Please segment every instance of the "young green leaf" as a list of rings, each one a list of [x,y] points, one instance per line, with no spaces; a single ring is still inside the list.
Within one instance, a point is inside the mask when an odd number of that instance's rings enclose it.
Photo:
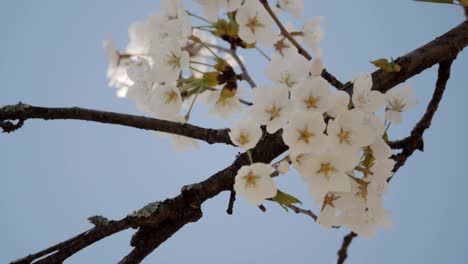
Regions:
[[[394,62],[393,59],[390,63],[387,59],[384,58],[382,58],[374,61],[370,61],[371,63],[377,67],[378,67],[387,72],[398,72],[401,70],[401,66]]]
[[[297,203],[302,204],[302,203],[300,200],[293,196],[289,194],[283,192],[279,190],[277,190],[277,192],[276,196],[272,198],[272,201],[275,201],[287,211],[288,211],[288,208],[285,206],[288,205]]]

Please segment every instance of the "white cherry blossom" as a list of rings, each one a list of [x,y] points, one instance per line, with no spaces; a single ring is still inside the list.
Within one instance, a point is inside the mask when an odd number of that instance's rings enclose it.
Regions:
[[[350,191],[350,179],[346,172],[353,169],[359,162],[360,156],[359,151],[352,149],[345,150],[330,147],[316,153],[312,153],[304,166],[308,169],[301,171],[301,173],[308,185],[310,193],[315,202],[320,202],[326,193],[331,191],[338,192],[346,192]]]
[[[234,189],[236,193],[241,195],[245,197],[248,201],[255,205],[261,205],[265,199],[274,197],[277,192],[277,188],[273,180],[269,175],[273,172],[273,168],[269,165],[264,163],[255,163],[248,166],[242,166],[237,173],[235,180]]]
[[[231,140],[235,145],[247,150],[254,148],[262,136],[262,132],[260,128],[257,123],[248,118],[243,118],[245,119],[240,119],[236,121],[231,129],[230,128],[229,136]]]
[[[151,95],[150,100],[152,112],[156,114],[161,117],[171,118],[178,115],[182,107],[182,99],[179,88],[173,84],[166,85],[155,85],[155,86]]]
[[[238,36],[244,41],[251,44],[258,42],[262,44],[267,46],[271,46],[278,38],[277,34],[272,27],[274,23],[273,19],[270,16],[261,4],[257,1],[253,1],[249,0],[244,3],[238,10],[236,16],[236,20],[239,25],[239,31]]]
[[[311,113],[305,112],[298,112],[293,114],[290,121],[284,128],[283,132],[282,137],[286,145],[295,151],[301,153],[306,153],[317,152],[322,147],[325,136],[323,133],[325,129],[325,123],[321,114],[315,112]]]
[[[322,27],[321,28],[320,23],[323,18],[323,17],[319,16],[311,19],[306,23],[303,29],[303,39],[306,44],[311,48],[313,52],[319,56],[321,56],[321,50],[319,46],[320,41],[323,40],[324,36],[324,31]]]
[[[348,93],[344,91],[335,91],[333,92],[332,92],[330,101],[331,101],[330,105],[331,105],[329,109],[327,110],[327,114],[331,116],[332,117],[336,117],[345,112],[348,111],[348,107],[350,102],[350,97]]]
[[[301,18],[302,16],[302,12],[304,8],[304,5],[303,0],[278,0],[278,4],[279,8],[284,10],[292,15],[297,18]]]
[[[285,51],[283,56],[278,53],[273,54],[272,59],[270,63],[266,68],[265,73],[271,80],[277,84],[282,84],[286,86],[291,89],[293,89],[298,85],[308,76],[309,72],[309,63],[304,57],[299,54],[296,49],[289,49]]]
[[[363,125],[364,114],[360,111],[356,110],[350,110],[352,111],[347,111],[340,115],[336,119],[328,121],[327,133],[330,138],[335,145],[343,148],[353,148],[358,149],[362,147],[366,146],[372,143],[375,139],[377,135],[373,131],[372,129],[367,126]]]
[[[223,9],[227,12],[232,12],[236,10],[241,6],[242,0],[193,0],[196,2],[201,5],[202,5],[205,18],[209,20],[210,21],[217,21],[218,19],[218,15],[221,9]]]
[[[167,43],[154,52],[154,71],[155,79],[160,83],[165,82],[169,82],[177,80],[182,70],[187,69],[189,65],[189,54],[187,51],[183,50],[173,41],[168,41]]]
[[[413,94],[413,86],[408,85],[401,88],[393,88],[388,91],[385,95],[386,108],[385,117],[386,120],[393,123],[400,124],[402,123],[402,115],[401,113],[417,105],[418,101],[412,98]]]
[[[384,107],[385,101],[384,96],[380,91],[371,90],[372,86],[372,77],[370,73],[362,73],[354,78],[354,83],[353,90],[352,101],[355,107],[363,111],[373,113]]]
[[[268,89],[261,86],[256,87],[253,92],[253,105],[247,110],[250,117],[262,125],[266,125],[268,133],[272,134],[283,127],[286,124],[293,109],[290,101],[288,98],[288,87],[280,85],[272,89]]]
[[[331,92],[329,88],[329,83],[321,77],[307,77],[298,85],[294,91],[294,102],[297,110],[301,111],[312,112],[324,113],[330,108],[332,103]]]

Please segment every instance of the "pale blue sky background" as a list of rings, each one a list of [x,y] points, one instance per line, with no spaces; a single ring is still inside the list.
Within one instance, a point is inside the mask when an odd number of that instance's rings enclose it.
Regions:
[[[237,151],[231,147],[202,145],[200,150],[181,154],[175,153],[169,142],[163,138],[157,138],[150,132],[122,127],[75,121],[39,121],[33,120],[13,134],[0,134],[0,233],[0,264],[51,246],[91,227],[86,218],[97,213],[116,220],[150,202],[177,195],[181,186],[202,180],[231,163]],[[105,77],[107,61],[101,44],[106,35],[111,35],[122,50],[126,46],[128,25],[158,10],[158,1],[102,0],[98,1],[2,0],[0,10],[0,105],[11,104],[19,101],[42,106],[76,106],[128,113],[140,114],[131,101],[116,98]],[[388,208],[393,212],[394,226],[392,230],[379,232],[374,240],[358,238],[351,244],[349,263],[464,263],[468,257],[467,198],[466,115],[468,52],[460,54],[455,63],[445,96],[431,128],[425,136],[426,152],[415,154],[392,182],[386,202]],[[199,222],[185,226],[147,259],[145,263],[312,263],[334,263],[343,236],[348,230],[325,230],[304,216],[286,212],[274,204],[266,204],[268,212],[264,214],[241,198],[236,201],[234,216],[225,214],[229,193],[224,193],[204,204],[204,216]],[[407,0],[365,0],[349,1],[330,0],[326,1],[306,1],[305,18],[323,14],[326,37],[323,44],[325,66],[340,79],[346,81],[359,72],[375,70],[367,61],[383,57],[398,57],[429,41],[458,24],[465,18],[459,7],[419,3]],[[131,231],[126,231],[89,247],[69,259],[67,263],[115,263],[129,252]],[[414,85],[421,104],[405,115],[405,124],[391,129],[392,138],[399,138],[407,134],[422,113],[433,90],[436,71],[435,67],[408,81]],[[278,180],[279,187],[298,196],[309,206],[310,200],[298,174],[289,174]],[[256,54],[248,64],[259,84],[267,82],[261,71],[266,62]],[[212,119],[201,119],[198,124],[220,126]]]

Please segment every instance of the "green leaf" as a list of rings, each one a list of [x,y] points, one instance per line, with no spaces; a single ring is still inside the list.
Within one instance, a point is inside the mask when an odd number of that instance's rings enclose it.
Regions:
[[[453,0],[415,0],[413,1],[424,2],[439,3],[451,4],[455,4]]]
[[[298,199],[295,197],[291,195],[278,190],[276,196],[272,198],[273,199],[271,200],[276,202],[283,208],[287,211],[288,211],[288,208],[284,205],[288,205],[297,203],[302,204],[302,202]]]
[[[401,70],[401,66],[394,62],[393,60],[393,58],[391,62],[384,58],[382,58],[374,61],[370,61],[371,63],[377,67],[378,67],[387,72],[398,72]]]

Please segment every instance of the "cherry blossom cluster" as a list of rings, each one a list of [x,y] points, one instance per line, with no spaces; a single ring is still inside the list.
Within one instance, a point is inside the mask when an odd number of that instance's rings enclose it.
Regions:
[[[284,23],[291,36],[311,49],[317,57],[311,61],[301,55],[296,47],[277,28],[273,18],[259,0],[193,0],[203,7],[203,16],[193,14],[184,8],[182,1],[174,0],[162,0],[160,11],[142,22],[137,22],[129,27],[130,42],[125,53],[118,52],[110,40],[105,41],[105,48],[110,59],[108,74],[110,84],[118,89],[117,95],[133,100],[141,111],[166,120],[183,123],[189,121],[191,111],[196,102],[202,102],[210,106],[210,114],[216,117],[230,120],[236,116],[229,133],[232,143],[246,151],[250,160],[250,165],[241,167],[235,178],[234,190],[255,205],[261,205],[267,199],[274,198],[279,192],[272,177],[275,171],[283,174],[289,172],[289,163],[302,176],[316,205],[320,205],[320,213],[317,222],[326,227],[346,226],[360,235],[372,237],[377,226],[387,227],[391,224],[390,213],[383,205],[383,199],[394,164],[390,157],[392,153],[387,143],[389,125],[402,123],[402,113],[417,103],[412,97],[412,86],[391,89],[385,94],[372,90],[372,76],[368,73],[361,73],[353,79],[353,94],[331,88],[327,81],[320,76],[323,70],[320,43],[324,36],[324,31],[320,25],[322,17],[311,18],[301,30],[294,30],[290,24]],[[272,82],[271,86],[253,85],[251,103],[243,96],[241,86],[246,80],[243,59],[237,56],[236,49],[255,49],[260,51],[269,61],[264,73]],[[256,162],[250,151],[267,134],[280,133],[289,150],[285,158],[273,165]],[[279,0],[273,11],[276,15],[283,11],[299,19],[304,5],[302,0]],[[170,134],[179,150],[198,143],[194,139]],[[271,59],[261,48],[272,50]],[[384,110],[384,121],[376,114]],[[192,19],[202,25],[192,24]]]

